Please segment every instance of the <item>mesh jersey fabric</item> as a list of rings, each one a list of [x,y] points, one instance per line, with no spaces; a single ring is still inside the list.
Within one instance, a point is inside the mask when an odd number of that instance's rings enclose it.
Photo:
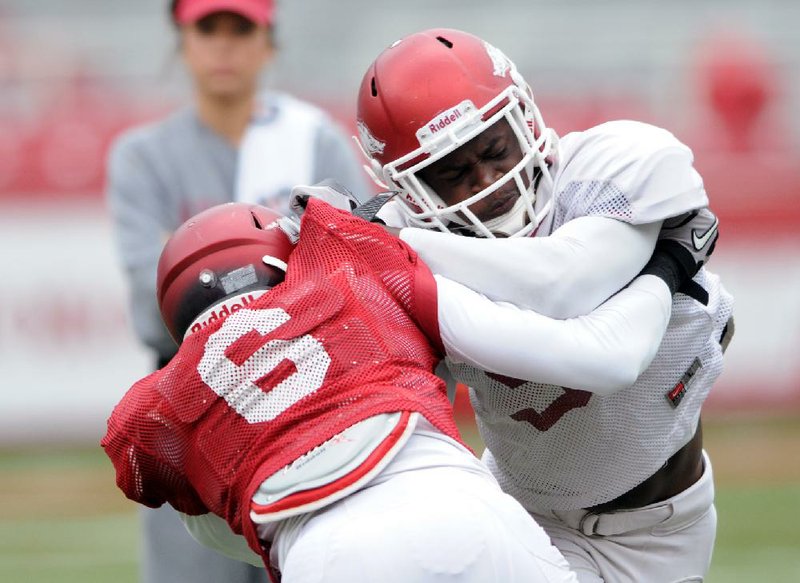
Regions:
[[[358,421],[385,412],[418,411],[444,434],[460,441],[444,385],[432,372],[441,355],[420,327],[436,340],[436,297],[433,276],[406,245],[374,226],[312,199],[303,219],[300,239],[290,258],[285,281],[246,307],[188,337],[169,365],[134,384],[112,413],[102,445],[116,467],[118,485],[131,500],[156,508],[167,501],[184,514],[214,513],[224,518],[236,533],[245,534],[252,549],[264,554],[248,516],[252,494],[264,479]]]
[[[553,166],[555,202],[553,230],[565,222],[565,216],[603,216],[634,224],[644,224],[662,220],[691,210],[708,206],[709,201],[701,177],[694,167],[692,151],[666,130],[649,124],[631,121],[611,121],[582,132],[568,133],[559,142],[559,153]],[[580,211],[570,207],[583,207]]]
[[[593,506],[616,498],[648,478],[694,434],[704,399],[723,369],[719,337],[732,312],[733,299],[714,274],[702,269],[694,279],[710,293],[707,307],[681,294],[674,296],[670,323],[654,360],[632,387],[604,397],[572,387],[555,386],[492,375],[468,365],[447,362],[456,379],[470,387],[470,396],[487,449],[484,459],[503,487],[530,510],[571,510]],[[663,130],[632,122],[616,122],[597,127],[586,135],[566,135],[562,145],[551,231],[580,216],[602,216],[636,224],[643,216],[658,221],[704,204],[708,201],[691,165],[691,152]],[[651,159],[669,160],[675,153],[688,176],[678,180],[673,199],[663,183],[657,189],[655,202],[648,197],[646,169],[659,165]],[[623,147],[630,139],[624,136],[630,130],[654,136],[648,152],[638,154]],[[688,378],[683,400],[675,408],[666,396],[693,366],[696,358],[700,367]],[[605,145],[610,152],[625,151],[631,161],[607,160],[589,145]]]

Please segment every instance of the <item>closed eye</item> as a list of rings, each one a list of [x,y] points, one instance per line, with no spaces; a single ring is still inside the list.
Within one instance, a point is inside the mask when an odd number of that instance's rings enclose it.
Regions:
[[[457,167],[451,168],[439,174],[439,179],[452,183],[458,182],[467,174],[468,167],[464,166],[465,167]]]
[[[499,148],[490,151],[484,154],[484,159],[500,159],[506,157],[508,152],[506,148]]]

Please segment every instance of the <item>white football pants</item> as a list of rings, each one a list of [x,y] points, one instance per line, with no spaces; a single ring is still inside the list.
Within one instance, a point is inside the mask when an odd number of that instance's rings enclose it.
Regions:
[[[548,583],[577,582],[575,576],[543,530],[515,500],[502,492],[495,480],[471,453],[437,432],[418,429],[400,453],[380,475],[365,488],[305,520],[290,532],[281,533],[278,556],[274,557],[282,573],[282,583],[351,583],[355,582],[396,583],[493,583]]]
[[[701,582],[709,569],[716,533],[716,516],[712,467],[704,451],[704,472],[700,480],[683,492],[667,500],[637,509],[600,514],[590,514],[583,510],[534,512],[534,516],[569,562],[580,583],[610,583],[637,582],[662,583]]]

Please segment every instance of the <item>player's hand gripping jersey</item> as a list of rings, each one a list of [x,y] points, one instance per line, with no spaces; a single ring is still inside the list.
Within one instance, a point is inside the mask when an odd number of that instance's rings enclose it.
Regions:
[[[257,299],[246,299],[224,320],[214,320],[187,338],[169,365],[136,383],[112,413],[102,445],[115,464],[118,486],[134,501],[156,508],[166,502],[190,516],[210,512],[222,516],[236,533],[244,534],[253,549],[264,554],[250,518],[252,496],[264,481],[316,447],[360,421],[388,412],[419,412],[448,437],[459,439],[443,382],[431,373],[442,352],[425,337],[438,338],[435,283],[430,273],[407,246],[375,226],[313,201],[302,219],[303,236],[291,256],[284,282]],[[376,450],[376,457],[392,455]],[[333,484],[330,490],[347,486]]]

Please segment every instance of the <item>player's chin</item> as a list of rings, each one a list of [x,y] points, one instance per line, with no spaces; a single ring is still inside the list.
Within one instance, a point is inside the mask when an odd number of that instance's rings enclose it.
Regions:
[[[519,192],[515,189],[496,194],[481,212],[475,214],[484,222],[493,220],[504,216],[511,212],[520,197]]]

